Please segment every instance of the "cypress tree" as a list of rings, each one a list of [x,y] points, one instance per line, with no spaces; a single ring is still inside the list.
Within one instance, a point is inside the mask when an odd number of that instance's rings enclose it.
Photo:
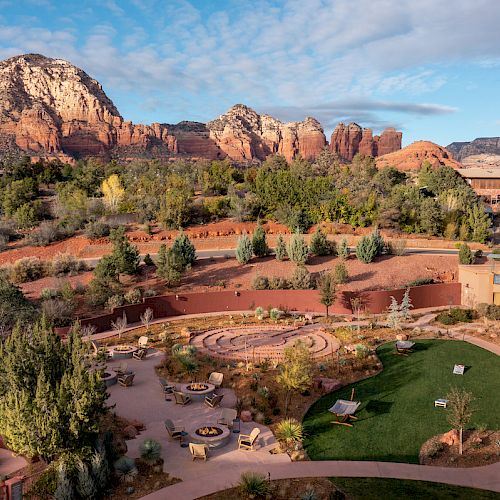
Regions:
[[[277,239],[276,247],[275,250],[275,254],[276,260],[281,261],[285,260],[288,256],[285,242],[281,234],[280,234]]]
[[[259,219],[256,228],[253,234],[252,241],[253,252],[256,257],[262,257],[266,256],[269,252],[269,250],[266,239],[266,234]]]
[[[253,246],[251,241],[247,234],[243,234],[243,235],[239,237],[237,244],[236,253],[236,257],[237,261],[241,264],[245,264],[249,262],[253,255]]]
[[[187,235],[181,230],[174,241],[172,246],[172,250],[178,257],[183,270],[191,267],[195,263],[196,259],[196,252],[194,246]]]
[[[302,235],[296,232],[292,236],[290,240],[287,248],[287,252],[290,259],[292,261],[299,265],[304,265],[307,261],[309,253],[309,249]]]

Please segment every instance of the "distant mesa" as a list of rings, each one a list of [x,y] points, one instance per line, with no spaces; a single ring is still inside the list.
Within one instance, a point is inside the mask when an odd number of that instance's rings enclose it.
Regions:
[[[477,167],[482,168],[496,168],[500,167],[500,137],[490,137],[488,138],[478,138],[470,142],[454,142],[447,146],[447,149],[453,153],[454,157],[462,163],[467,168]]]
[[[0,155],[26,153],[36,157],[79,158],[93,156],[112,158],[157,157],[183,157],[216,159],[228,157],[234,161],[243,162],[256,159],[263,160],[269,155],[280,154],[290,160],[299,155],[305,158],[315,158],[328,143],[321,125],[316,119],[309,117],[299,122],[284,123],[266,114],[260,115],[250,108],[241,104],[235,105],[217,119],[206,123],[184,121],[175,125],[155,123],[148,125],[136,124],[124,120],[99,83],[83,71],[66,61],[37,54],[27,54],[0,61]],[[388,128],[379,136],[373,136],[371,129],[362,129],[358,124],[340,125],[333,132],[329,148],[345,161],[350,161],[356,153],[379,156],[401,149],[401,133]]]
[[[453,155],[443,147],[429,141],[417,141],[400,150],[380,156],[376,159],[377,167],[382,168],[388,166],[392,166],[403,171],[410,171],[419,169],[424,161],[429,162],[433,168],[437,168],[443,166],[449,166],[456,169],[462,168],[461,163],[453,159]]]

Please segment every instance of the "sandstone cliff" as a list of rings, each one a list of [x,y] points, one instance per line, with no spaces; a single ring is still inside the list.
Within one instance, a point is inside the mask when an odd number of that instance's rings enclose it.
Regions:
[[[454,160],[452,155],[444,148],[436,144],[429,141],[417,141],[398,151],[394,152],[378,157],[376,161],[377,167],[382,168],[388,166],[392,166],[400,170],[406,171],[417,170],[421,167],[423,162],[427,161],[435,168],[442,166],[449,166],[453,168],[462,168],[462,166],[458,161]]]
[[[402,132],[397,132],[394,128],[388,128],[384,130],[380,136],[373,136],[372,130],[368,128],[363,128],[354,122],[346,126],[341,122],[335,129],[332,134],[330,144],[330,150],[335,153],[342,159],[350,162],[357,153],[373,156],[378,156],[387,154],[401,149]]]
[[[463,163],[467,167],[482,167],[486,168],[491,167],[500,167],[500,137],[490,137],[486,138],[478,138],[470,142],[454,142],[446,147],[452,153],[455,158]]]

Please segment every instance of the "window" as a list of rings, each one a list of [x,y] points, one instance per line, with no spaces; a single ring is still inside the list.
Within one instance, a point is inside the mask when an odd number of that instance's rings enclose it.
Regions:
[[[494,284],[500,284],[500,274],[494,274]]]

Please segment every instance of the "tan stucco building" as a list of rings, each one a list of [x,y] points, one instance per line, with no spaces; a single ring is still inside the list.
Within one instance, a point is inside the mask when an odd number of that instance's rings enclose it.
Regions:
[[[500,262],[493,258],[485,264],[481,265],[459,265],[458,280],[461,284],[461,304],[471,307],[474,307],[481,303],[493,304],[500,305]]]

